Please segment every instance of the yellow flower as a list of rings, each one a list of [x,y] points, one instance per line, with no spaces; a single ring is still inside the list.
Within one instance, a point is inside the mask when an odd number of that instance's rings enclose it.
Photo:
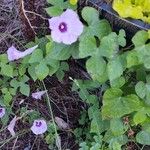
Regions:
[[[77,4],[78,0],[70,0],[70,4],[75,5]]]

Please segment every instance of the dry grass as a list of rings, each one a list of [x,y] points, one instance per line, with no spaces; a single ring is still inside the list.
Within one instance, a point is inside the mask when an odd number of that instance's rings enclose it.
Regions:
[[[33,40],[35,36],[40,36],[45,34],[48,33],[48,25],[47,16],[43,8],[47,6],[46,0],[36,0],[32,1],[24,0],[0,0],[0,53],[4,53],[12,44],[19,48],[23,48],[24,45],[29,41]],[[23,4],[23,6],[20,5]]]

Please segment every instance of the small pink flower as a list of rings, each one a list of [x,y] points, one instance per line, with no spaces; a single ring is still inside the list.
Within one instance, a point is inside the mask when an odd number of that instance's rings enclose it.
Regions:
[[[38,46],[37,44],[36,46],[35,46],[31,48],[29,48],[22,52],[17,50],[14,46],[11,46],[7,51],[8,60],[11,61],[17,60],[26,56],[32,53]]]
[[[20,117],[15,116],[10,122],[7,128],[12,136],[15,136],[15,133],[14,128],[16,124],[16,121],[20,119]]]
[[[0,107],[0,118],[2,118],[5,114],[5,108]]]
[[[78,37],[80,36],[83,31],[83,25],[81,21],[80,21],[78,16],[77,13],[70,9],[67,9],[66,11],[59,16],[51,18],[50,20],[49,18],[49,27],[51,30],[51,36],[54,41],[59,43],[63,43],[69,45],[77,41]]]
[[[39,99],[41,100],[42,96],[48,91],[40,91],[38,92],[32,93],[32,98]]]
[[[45,120],[34,120],[33,124],[31,128],[32,132],[37,135],[45,133],[47,130],[47,125]]]

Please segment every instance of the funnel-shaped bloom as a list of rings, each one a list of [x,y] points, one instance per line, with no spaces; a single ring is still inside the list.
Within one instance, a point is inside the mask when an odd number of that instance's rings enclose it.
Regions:
[[[33,124],[31,128],[32,132],[37,135],[45,133],[47,130],[47,125],[45,120],[34,120]]]
[[[17,60],[26,56],[32,53],[38,46],[37,44],[36,46],[29,48],[22,52],[17,50],[14,46],[11,46],[7,51],[8,60],[11,61]]]
[[[78,16],[76,12],[70,9],[68,9],[59,16],[55,17],[54,17],[50,19],[49,20],[49,27],[51,30],[51,36],[54,41],[58,43],[63,43],[69,45],[75,42],[81,34],[83,31],[83,25],[81,21],[80,21]]]
[[[32,97],[36,99],[41,99],[42,97],[46,92],[46,89],[45,91],[41,91],[33,93],[32,92]]]
[[[15,136],[15,131],[14,130],[16,123],[16,121],[20,119],[19,117],[15,116],[10,122],[7,128],[12,136]]]
[[[0,107],[0,118],[2,118],[5,114],[5,108]]]

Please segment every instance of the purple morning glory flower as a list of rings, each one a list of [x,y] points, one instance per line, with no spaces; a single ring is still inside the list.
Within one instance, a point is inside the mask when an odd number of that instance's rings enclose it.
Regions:
[[[17,60],[26,56],[32,53],[38,46],[37,44],[36,46],[29,48],[22,52],[17,50],[14,46],[11,46],[7,51],[8,60],[11,61]]]
[[[2,118],[5,114],[5,108],[0,107],[0,118]]]
[[[20,118],[20,117],[15,116],[10,122],[7,128],[12,136],[16,136],[14,135],[16,134],[14,130],[17,120],[21,119]]]
[[[61,16],[54,17],[50,19],[49,20],[49,27],[51,30],[51,36],[54,41],[59,43],[63,43],[69,45],[77,41],[78,37],[80,36],[83,31],[83,27],[84,27],[81,21],[80,21],[78,16],[76,12],[70,9],[67,9],[67,10],[60,15]]]
[[[47,124],[45,120],[34,120],[33,124],[31,128],[32,132],[37,135],[45,133],[47,130]]]
[[[42,96],[46,93],[46,89],[45,91],[40,91],[33,93],[32,92],[32,97],[36,99],[40,99],[41,101]]]

